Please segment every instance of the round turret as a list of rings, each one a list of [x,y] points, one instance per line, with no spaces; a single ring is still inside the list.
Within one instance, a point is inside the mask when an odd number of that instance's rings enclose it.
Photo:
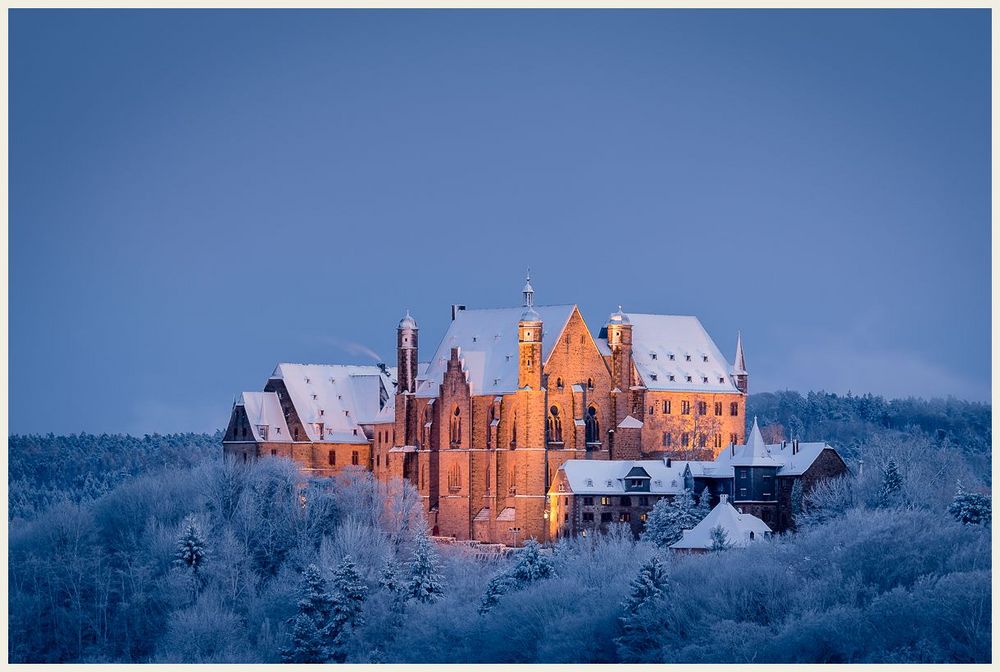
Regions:
[[[608,324],[631,324],[627,316],[623,311],[621,305],[619,305],[618,310],[610,315],[609,319]]]
[[[418,329],[417,324],[407,309],[405,316],[400,320],[398,327],[399,330],[408,329]]]

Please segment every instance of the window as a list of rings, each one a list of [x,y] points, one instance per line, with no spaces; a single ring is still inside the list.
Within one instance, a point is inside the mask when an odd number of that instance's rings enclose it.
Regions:
[[[321,408],[319,412],[320,416],[324,416],[325,414],[325,410]]]
[[[610,498],[608,497],[601,497],[600,501],[601,505],[606,506],[610,505]]]
[[[721,433],[717,433],[715,434],[714,443],[714,447],[717,448],[721,448],[722,446],[722,437]]]
[[[708,378],[707,376],[703,376],[702,379],[703,383],[708,383]]]
[[[651,416],[654,412],[654,408],[655,407],[651,406],[649,408],[649,413]]]
[[[730,402],[730,415],[736,417],[739,413],[739,407],[738,402]]]
[[[671,400],[664,400],[662,403],[662,410],[663,414],[671,414]]]
[[[245,453],[243,453],[243,462],[246,463],[248,462],[248,455]]]
[[[740,478],[747,478],[748,473],[748,469],[740,469],[739,472]]]
[[[739,489],[740,495],[740,499],[746,499],[747,495],[747,489],[745,488],[741,488]]]
[[[587,385],[589,389],[593,389],[594,388],[594,384],[592,378],[588,378],[588,382]]]
[[[674,361],[675,359],[675,358],[674,354],[669,354],[668,356],[670,361]]]
[[[271,449],[271,454],[272,456],[276,456],[277,454],[277,450],[275,449]]]
[[[631,506],[631,498],[627,496],[623,496],[620,500],[621,506],[623,506],[627,507]]]
[[[698,415],[707,415],[707,403],[703,401],[698,401]]]
[[[691,357],[690,355],[686,355],[685,358],[686,361],[691,361]]]
[[[586,442],[589,444],[599,443],[599,423],[597,417],[597,409],[593,406],[589,406],[585,419],[585,428]]]
[[[492,405],[491,404],[488,415],[488,420],[486,428],[486,448],[492,448],[493,423],[496,419],[496,406]]]
[[[703,448],[706,447],[707,443],[707,435],[703,433],[699,435],[699,447]]]
[[[450,492],[458,492],[461,488],[461,472],[459,464],[453,464],[450,468],[448,474],[448,487]]]
[[[674,375],[670,375],[668,380],[672,382],[675,381],[675,377]]]
[[[561,377],[557,378],[556,385],[557,389],[562,390],[564,386]]]
[[[584,497],[583,499],[583,503],[586,507],[587,506],[593,505],[593,497]]]
[[[450,425],[449,430],[451,447],[461,447],[461,442],[462,427],[461,424],[461,412],[460,407],[456,406],[450,419]]]
[[[735,433],[731,433],[730,436],[730,443],[732,444],[736,444],[738,440],[738,435]]]
[[[681,415],[690,415],[690,401],[685,401],[680,402],[682,403],[681,408]]]
[[[706,363],[710,360],[709,359],[707,355],[703,355],[703,362],[707,362]]]
[[[517,421],[516,410],[511,416],[511,438],[509,446],[511,449],[515,449],[517,445]]]
[[[336,452],[331,449],[328,453],[328,464],[331,466],[336,466]]]
[[[376,457],[376,466],[379,467],[381,466],[380,454],[377,454]]]
[[[687,433],[682,433],[681,438],[681,443],[682,447],[688,447],[689,443],[689,434]]]
[[[358,451],[352,451],[351,460],[351,464],[357,466],[359,463],[359,455]]]
[[[582,513],[582,520],[585,522],[593,522],[594,518],[594,514],[591,512],[586,512]]]
[[[671,442],[671,436],[669,432],[663,432],[662,437],[662,447],[669,447]]]
[[[755,536],[754,530],[753,532],[752,529],[749,533],[749,538],[750,540],[754,540]]]
[[[611,522],[612,518],[612,513],[610,512],[604,512],[602,513],[601,514],[601,522]]]
[[[565,513],[564,516],[564,522],[568,522],[569,518],[569,514],[567,513]]]
[[[714,405],[714,414],[717,416],[721,416],[723,408],[722,407],[722,402],[715,402]]]
[[[657,353],[651,351],[650,356],[652,360],[656,360],[657,358]]]
[[[620,522],[630,522],[630,513],[628,512],[622,512],[619,517]]]
[[[648,514],[646,513],[641,513],[640,516],[640,520],[644,523],[646,522],[648,518]]]
[[[261,440],[267,440],[268,436],[268,425],[258,425],[258,431],[261,437]]]
[[[692,376],[688,375],[687,377],[686,375],[686,382],[692,382]]]
[[[552,405],[549,410],[547,429],[547,441],[550,443],[563,443],[562,426],[558,406]]]
[[[642,506],[648,506],[648,496],[640,496],[639,499],[639,505]]]

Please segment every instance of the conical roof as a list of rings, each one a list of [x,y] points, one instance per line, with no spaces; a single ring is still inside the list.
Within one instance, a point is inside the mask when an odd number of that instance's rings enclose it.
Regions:
[[[738,448],[736,453],[731,463],[735,466],[781,466],[781,462],[772,457],[759,429],[756,416],[753,426],[746,444]]]

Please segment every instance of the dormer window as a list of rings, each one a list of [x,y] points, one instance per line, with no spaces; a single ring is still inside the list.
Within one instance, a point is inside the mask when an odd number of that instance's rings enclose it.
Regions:
[[[257,427],[259,435],[260,435],[262,440],[267,440],[268,436],[268,425],[258,425]]]
[[[651,351],[650,356],[652,360],[656,360],[657,358],[657,353]]]
[[[613,483],[610,479],[606,481],[606,486],[608,487],[612,487]]]
[[[692,382],[692,376],[686,376],[686,382]]]
[[[310,378],[306,377],[305,379],[305,383],[308,384],[310,383]]]
[[[685,357],[686,361],[691,361],[691,357],[690,355],[686,355]]]
[[[703,362],[708,362],[709,360],[708,356],[707,355],[703,355]]]
[[[472,342],[475,343],[477,342],[477,337],[475,336],[472,338]]]
[[[703,376],[702,381],[703,379],[703,383],[708,383],[708,377]]]
[[[657,378],[657,374],[651,374],[650,377],[652,381],[657,381],[658,377]]]
[[[586,479],[585,483],[587,487],[593,487],[594,485],[593,479],[587,478],[589,479]]]
[[[673,355],[672,353],[668,355],[670,361],[674,361],[675,359],[674,353]]]
[[[673,382],[674,380],[675,382],[675,376],[673,375],[669,375],[669,381]]]
[[[317,398],[317,393],[316,395],[315,393],[311,395],[313,400],[316,400]]]
[[[325,410],[324,409],[320,409],[319,411],[319,415],[322,416],[326,415],[325,414]]]
[[[719,377],[719,383],[722,384],[726,381],[725,380],[724,377]]]

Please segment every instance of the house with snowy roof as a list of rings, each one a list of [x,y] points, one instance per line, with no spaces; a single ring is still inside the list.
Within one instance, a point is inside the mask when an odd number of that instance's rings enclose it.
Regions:
[[[751,514],[741,512],[728,501],[728,495],[722,494],[718,503],[693,529],[683,531],[682,538],[670,546],[672,551],[701,553],[716,549],[745,547],[753,542],[762,540],[771,536],[772,531],[763,521]]]
[[[397,367],[280,364],[261,392],[239,396],[223,441],[228,455],[247,460],[270,455],[290,456],[315,475],[329,475],[346,466],[365,467],[382,480],[406,479],[418,489],[434,535],[516,545],[531,537],[546,539],[549,491],[555,475],[568,460],[658,460],[664,456],[715,458],[727,444],[743,441],[748,377],[740,335],[732,364],[725,358],[696,317],[613,312],[595,337],[575,305],[536,305],[530,276],[523,287],[520,308],[476,309],[452,305],[452,321],[426,364],[420,364],[417,320],[407,312],[397,326]]]
[[[797,441],[769,445],[764,442],[755,418],[746,444],[732,445],[712,460],[678,460],[667,457],[657,460],[568,460],[557,472],[550,488],[547,514],[549,538],[603,531],[612,523],[629,523],[636,536],[640,535],[649,512],[659,499],[676,497],[688,489],[697,500],[707,490],[710,503],[716,504],[724,498],[740,513],[752,514],[776,532],[793,529],[792,490],[796,481],[801,482],[805,494],[821,480],[840,477],[848,473],[846,464],[837,451],[826,443],[801,443]]]

